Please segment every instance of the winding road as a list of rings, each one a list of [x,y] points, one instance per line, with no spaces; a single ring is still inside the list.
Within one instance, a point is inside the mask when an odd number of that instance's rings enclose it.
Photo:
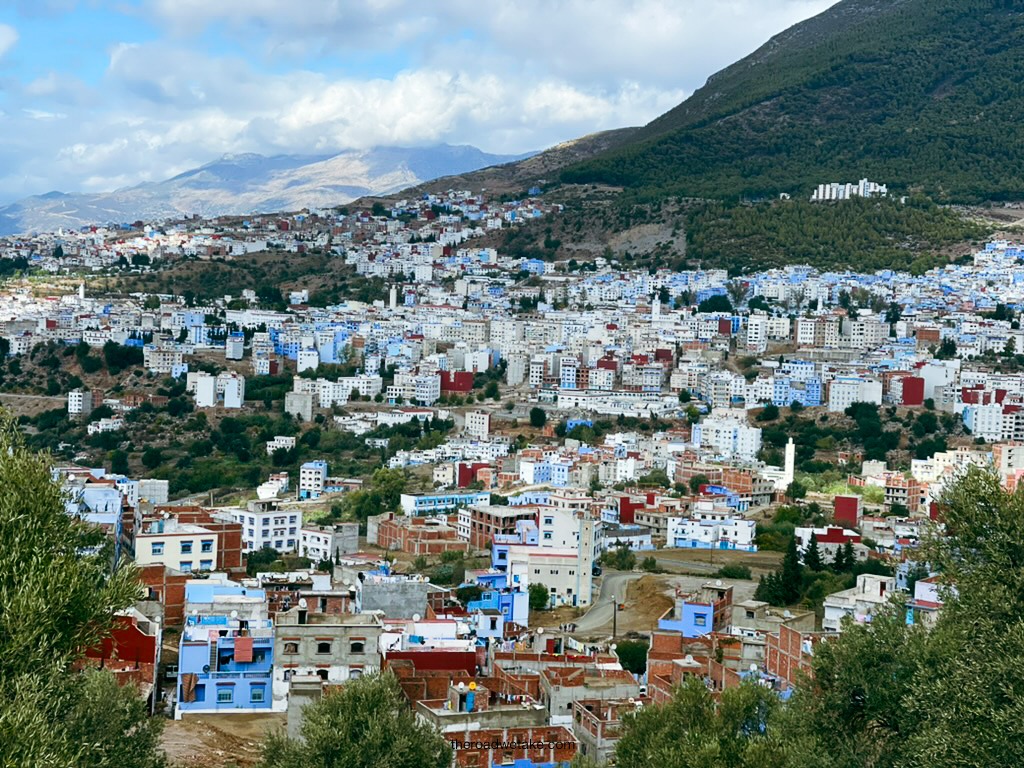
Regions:
[[[629,582],[642,578],[643,573],[610,571],[606,570],[602,580],[601,588],[597,599],[587,613],[575,620],[576,633],[587,632],[596,632],[607,626],[610,633],[613,617],[613,595],[620,603],[625,602]]]

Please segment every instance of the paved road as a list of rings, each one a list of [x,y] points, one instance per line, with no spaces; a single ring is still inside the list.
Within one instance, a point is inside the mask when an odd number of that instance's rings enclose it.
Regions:
[[[597,599],[588,612],[581,617],[575,620],[576,632],[595,632],[607,626],[610,632],[613,616],[613,596],[621,603],[625,601],[628,586],[630,582],[642,578],[643,573],[605,571],[602,581],[600,592]]]

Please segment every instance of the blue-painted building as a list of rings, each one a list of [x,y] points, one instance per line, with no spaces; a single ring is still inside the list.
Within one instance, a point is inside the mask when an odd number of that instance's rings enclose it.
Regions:
[[[179,644],[176,718],[185,713],[255,712],[271,710],[272,705],[272,677],[274,657],[273,625],[268,619],[246,620],[224,615],[187,616]]]

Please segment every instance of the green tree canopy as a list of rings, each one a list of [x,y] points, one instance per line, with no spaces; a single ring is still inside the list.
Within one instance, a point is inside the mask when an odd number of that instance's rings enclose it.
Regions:
[[[348,682],[338,691],[327,695],[320,701],[303,709],[302,739],[293,739],[281,734],[273,734],[265,741],[261,768],[384,768],[448,768],[452,753],[442,734],[418,720],[406,701],[396,678],[389,672],[364,676]]]

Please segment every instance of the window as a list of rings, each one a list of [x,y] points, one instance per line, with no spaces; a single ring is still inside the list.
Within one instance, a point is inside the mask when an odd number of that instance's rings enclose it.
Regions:
[[[195,690],[195,702],[205,702],[205,684],[197,684]]]
[[[365,645],[363,641],[352,641],[350,644],[350,653],[355,654],[360,654],[364,653]]]
[[[201,552],[206,553],[211,553],[213,550],[213,540],[202,540],[201,543]]]
[[[263,703],[265,700],[265,685],[253,685],[250,690],[250,703]]]
[[[362,669],[354,668],[350,670],[349,679],[359,679],[362,675]]]
[[[226,703],[233,703],[233,688],[229,686],[220,686],[217,690],[217,704]]]
[[[754,611],[748,610],[746,612],[746,618],[748,619],[752,619],[756,616],[755,615]]]
[[[162,555],[164,552],[164,542],[153,542],[151,545],[151,555]]]
[[[702,627],[706,626],[707,616],[704,614],[695,614],[694,619],[694,625],[697,626]]]
[[[490,630],[494,632],[497,628],[497,618],[495,617],[491,617],[489,618],[490,626]]]
[[[318,642],[317,647],[317,654],[331,654],[331,642]]]
[[[553,517],[548,516],[544,518],[544,525],[548,526],[553,525]]]
[[[289,523],[293,524],[297,522],[297,516],[292,514],[289,518]]]
[[[212,570],[213,566],[213,560],[200,560],[200,570]]]
[[[325,682],[328,680],[328,671],[325,669],[319,669],[316,673],[321,680]]]
[[[545,531],[544,534],[543,538],[546,540],[550,540],[554,537],[553,536],[552,532],[548,531]]]
[[[191,554],[193,550],[193,541],[181,541],[181,554]]]
[[[282,540],[276,540],[274,548],[280,551],[283,547],[283,543]]]
[[[181,572],[188,573],[192,571],[192,561],[183,561],[179,563],[179,569]]]

